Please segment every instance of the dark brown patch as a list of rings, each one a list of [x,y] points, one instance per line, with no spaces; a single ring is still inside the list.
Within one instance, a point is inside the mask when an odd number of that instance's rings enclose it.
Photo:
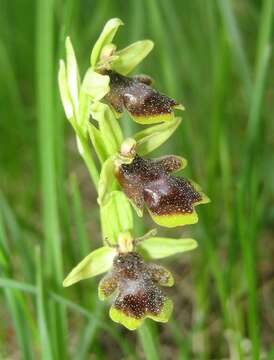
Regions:
[[[187,179],[170,175],[169,173],[179,168],[178,158],[173,157],[156,160],[146,160],[137,156],[131,164],[121,165],[116,176],[125,193],[133,202],[139,208],[143,208],[144,202],[152,212],[158,215],[163,215],[181,213],[193,213],[193,204],[202,200],[201,194],[195,190],[193,186]]]
[[[134,116],[151,116],[163,114],[167,114],[172,112],[172,107],[179,105],[175,100],[170,98],[167,96],[160,93],[148,85],[148,78],[131,78],[117,73],[113,71],[108,70],[103,73],[110,77],[110,92],[105,96],[105,100],[112,105],[115,110],[119,113],[123,113],[124,107]]]

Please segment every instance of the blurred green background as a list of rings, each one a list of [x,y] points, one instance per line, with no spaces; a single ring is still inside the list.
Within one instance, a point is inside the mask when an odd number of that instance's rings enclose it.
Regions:
[[[0,23],[0,332],[0,359],[273,359],[274,359],[274,128],[272,29],[273,0],[169,0],[36,0],[1,0]],[[202,185],[212,202],[198,209],[200,220],[199,224],[173,231],[174,235],[195,237],[200,247],[188,255],[179,255],[163,262],[173,271],[177,283],[168,293],[175,303],[173,318],[166,326],[148,322],[151,348],[145,354],[138,334],[129,332],[109,320],[106,307],[97,300],[97,279],[84,281],[68,289],[62,289],[62,277],[84,256],[101,242],[96,196],[87,171],[76,149],[73,132],[65,119],[58,94],[57,81],[58,59],[64,55],[64,37],[70,34],[83,75],[88,66],[90,51],[105,22],[112,17],[120,17],[126,25],[119,31],[115,42],[122,47],[135,40],[150,38],[155,42],[155,50],[139,67],[138,71],[150,74],[155,80],[156,88],[182,102],[186,108],[181,126],[174,137],[157,153],[175,153],[185,156],[189,162],[186,174]],[[140,127],[124,118],[123,125],[126,132],[131,133]],[[143,223],[136,220],[136,227],[142,232]],[[145,229],[154,226],[146,217]],[[172,235],[172,231],[160,230],[161,234]]]

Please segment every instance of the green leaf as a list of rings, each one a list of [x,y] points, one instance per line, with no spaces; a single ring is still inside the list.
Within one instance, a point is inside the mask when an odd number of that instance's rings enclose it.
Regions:
[[[101,163],[103,163],[108,157],[108,153],[105,147],[101,132],[92,124],[89,121],[88,126],[88,130],[89,134],[92,144],[94,147],[97,155]]]
[[[59,70],[58,75],[58,81],[60,94],[62,102],[67,119],[71,120],[73,118],[74,114],[73,107],[71,99],[67,81],[66,68],[65,64],[63,60],[60,60]]]
[[[89,68],[85,74],[81,89],[81,92],[83,92],[90,96],[91,100],[95,102],[101,100],[109,91],[109,76],[105,75],[102,75],[96,72],[91,68]]]
[[[152,126],[145,129],[139,132],[133,136],[137,143],[136,146],[136,151],[141,157],[151,152],[160,146],[171,136],[181,123],[181,118],[177,117],[170,121],[157,125]]]
[[[192,239],[178,239],[159,237],[153,237],[144,240],[137,244],[137,248],[142,254],[147,256],[152,259],[158,259],[170,256],[175,254],[184,252],[192,250],[197,247],[197,242]]]
[[[132,213],[130,205],[126,196],[123,192],[119,191],[114,191],[110,193],[107,201],[104,205],[100,207],[101,223],[102,226],[103,238],[108,240],[108,242],[112,244],[116,244],[120,233],[132,230],[133,228],[133,220]]]
[[[109,156],[110,156],[118,152],[121,144],[123,140],[123,135],[119,124],[114,114],[108,105],[98,102],[91,105],[91,113],[93,118],[98,121],[100,130],[102,135],[103,140]]]
[[[106,203],[108,194],[117,189],[117,185],[118,185],[117,181],[114,175],[114,162],[113,158],[108,158],[104,163],[102,167],[100,178],[98,186],[98,203],[103,206],[105,202]]]
[[[68,275],[64,281],[63,284],[64,287],[67,287],[81,280],[89,278],[98,275],[107,271],[112,267],[112,261],[116,254],[116,249],[106,246],[103,247],[99,248],[92,252],[81,261]]]
[[[123,23],[120,19],[116,18],[113,18],[108,21],[105,25],[103,30],[95,44],[92,50],[91,55],[91,67],[95,67],[96,64],[100,55],[102,48],[106,45],[111,43],[119,27],[119,26],[123,25]]]
[[[112,70],[114,70],[123,75],[126,75],[134,69],[149,53],[153,48],[154,45],[152,41],[148,40],[144,40],[142,41],[138,41],[119,51],[115,53],[115,58],[110,65]]]
[[[77,63],[74,50],[69,37],[67,37],[66,40],[65,44],[66,48],[66,55],[67,77],[67,81],[71,97],[76,115],[78,112],[79,102],[79,98],[80,78]]]

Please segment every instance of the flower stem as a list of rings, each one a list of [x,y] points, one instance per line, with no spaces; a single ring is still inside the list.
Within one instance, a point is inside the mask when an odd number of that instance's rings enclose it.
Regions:
[[[138,335],[144,351],[147,360],[159,360],[159,356],[157,348],[153,334],[149,326],[145,321],[142,326],[138,329]]]
[[[81,151],[79,151],[88,169],[91,178],[94,185],[97,191],[99,179],[99,174],[97,169],[89,147],[88,139],[79,132],[77,132],[77,141],[80,143]]]

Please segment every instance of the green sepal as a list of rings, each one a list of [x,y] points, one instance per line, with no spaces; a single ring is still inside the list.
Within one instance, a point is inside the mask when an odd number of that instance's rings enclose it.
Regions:
[[[108,240],[108,242],[112,244],[116,244],[119,234],[123,232],[129,231],[133,229],[133,220],[132,213],[130,205],[126,196],[123,192],[119,191],[112,191],[108,196],[106,203],[100,207],[101,224],[102,226],[103,238]]]
[[[138,155],[143,156],[148,154],[160,146],[171,136],[181,123],[181,118],[175,117],[170,121],[160,124],[152,126],[135,134],[133,137],[137,142],[136,147],[136,151]]]
[[[123,140],[123,135],[119,124],[117,120],[110,107],[100,102],[97,102],[91,105],[91,113],[93,118],[98,121],[100,132],[101,130],[102,137],[109,156],[113,155],[119,151],[121,144]]]
[[[87,256],[74,268],[72,270],[68,275],[63,282],[63,287],[67,287],[81,280],[89,278],[98,275],[107,271],[111,268],[113,259],[116,254],[116,249],[106,246],[104,246],[93,251]]]
[[[100,56],[101,51],[104,46],[111,43],[119,27],[119,26],[123,25],[123,23],[120,19],[116,18],[113,18],[108,21],[105,25],[102,32],[101,33],[92,50],[90,59],[92,68],[93,66],[94,68]]]
[[[197,247],[197,242],[193,239],[178,239],[159,237],[151,237],[153,238],[148,238],[138,243],[137,246],[138,251],[143,255],[151,259],[159,259],[167,257],[175,254],[184,252],[192,250]]]
[[[102,75],[96,72],[91,68],[89,68],[85,74],[81,88],[81,92],[82,92],[88,95],[93,102],[95,102],[101,100],[109,91],[110,90],[109,85],[109,80],[110,82],[109,76],[105,75]]]
[[[110,62],[111,69],[123,75],[126,75],[134,69],[150,52],[153,48],[154,44],[151,40],[141,40],[143,41],[138,41],[121,50],[116,52],[113,61]]]
[[[118,183],[114,175],[114,168],[115,170],[113,157],[111,157],[104,162],[100,175],[100,177],[98,187],[98,202],[101,206],[105,204],[106,204],[108,194],[109,194],[113,191],[118,189]]]

